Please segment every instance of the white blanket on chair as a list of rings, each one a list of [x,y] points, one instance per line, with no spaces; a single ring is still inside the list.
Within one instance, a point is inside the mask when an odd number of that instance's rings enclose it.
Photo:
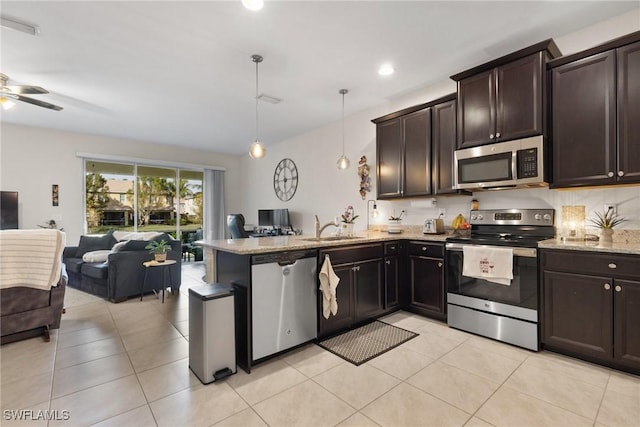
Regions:
[[[38,289],[48,290],[59,282],[62,266],[62,254],[66,240],[65,234],[59,230],[49,229],[41,230],[0,230],[0,289],[21,286],[30,287]]]

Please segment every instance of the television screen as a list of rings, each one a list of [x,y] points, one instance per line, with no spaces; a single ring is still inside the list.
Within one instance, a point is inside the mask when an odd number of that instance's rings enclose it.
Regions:
[[[263,227],[286,228],[290,227],[290,222],[288,209],[276,209],[264,210],[260,209],[258,213],[258,225]]]
[[[0,191],[0,229],[19,229],[18,218],[18,192],[10,191]]]

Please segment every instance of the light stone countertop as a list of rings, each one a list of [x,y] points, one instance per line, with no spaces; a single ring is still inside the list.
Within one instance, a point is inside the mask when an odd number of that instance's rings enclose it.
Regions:
[[[409,240],[443,242],[451,234],[422,234],[421,227],[417,229],[408,229],[399,234],[392,234],[382,231],[356,232],[352,238],[337,240],[327,240],[321,241],[313,240],[313,236],[309,235],[291,236],[280,236],[238,239],[210,240],[202,240],[194,243],[207,248],[243,255],[260,254],[265,253],[334,247],[379,242],[401,240]],[[322,237],[332,236],[327,234]]]
[[[611,244],[601,244],[597,241],[563,241],[559,239],[550,239],[539,242],[538,246],[542,249],[556,249],[582,251],[629,254],[640,255],[640,242],[633,242],[615,241]]]

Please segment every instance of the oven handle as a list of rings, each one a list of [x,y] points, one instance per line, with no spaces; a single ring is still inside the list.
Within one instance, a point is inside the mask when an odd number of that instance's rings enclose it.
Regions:
[[[514,256],[534,258],[538,257],[537,256],[537,249],[535,248],[510,247],[504,246],[478,245],[474,245],[455,243],[446,243],[445,248],[452,251],[462,251],[464,246],[470,246],[486,248],[499,248],[512,249]]]

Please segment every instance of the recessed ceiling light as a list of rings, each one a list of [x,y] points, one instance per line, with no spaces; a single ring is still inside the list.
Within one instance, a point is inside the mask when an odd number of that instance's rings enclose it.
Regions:
[[[395,68],[390,64],[384,64],[379,68],[378,73],[379,75],[383,76],[387,76],[391,75],[395,72]]]
[[[242,3],[244,7],[250,10],[256,11],[262,9],[264,5],[264,0],[242,0]]]

